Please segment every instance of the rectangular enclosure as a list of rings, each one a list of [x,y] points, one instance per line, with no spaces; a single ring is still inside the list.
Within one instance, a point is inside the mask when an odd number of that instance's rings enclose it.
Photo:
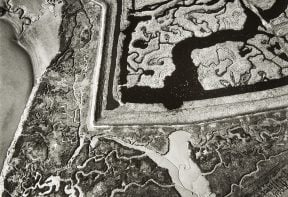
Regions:
[[[211,9],[210,12],[203,12],[204,7],[198,7],[188,3],[176,3],[164,1],[154,1],[149,4],[142,5],[141,1],[133,0],[124,0],[116,3],[108,1],[100,3],[106,11],[106,16],[103,25],[103,50],[99,52],[94,73],[94,82],[92,86],[91,109],[89,119],[90,128],[101,126],[118,125],[164,125],[176,125],[221,118],[287,106],[288,95],[288,58],[285,52],[287,48],[287,32],[281,31],[281,27],[288,23],[287,19],[280,21],[268,15],[260,16],[237,1],[229,2],[225,5],[211,6],[204,9]],[[270,28],[268,22],[273,24],[274,32]],[[198,20],[203,17],[203,21]]]

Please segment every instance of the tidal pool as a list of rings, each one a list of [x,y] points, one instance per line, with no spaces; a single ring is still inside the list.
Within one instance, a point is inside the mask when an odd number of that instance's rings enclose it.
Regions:
[[[13,27],[8,22],[3,19],[0,19],[0,170],[2,169],[5,158],[9,147],[12,141],[29,96],[32,89],[33,83],[33,71],[32,64],[30,58],[28,54],[21,46],[17,44],[15,32]]]

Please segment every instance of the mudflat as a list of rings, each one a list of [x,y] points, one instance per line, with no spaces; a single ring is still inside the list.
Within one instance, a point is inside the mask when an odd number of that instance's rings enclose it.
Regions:
[[[0,19],[0,169],[2,169],[3,163],[6,156],[7,150],[13,138],[26,104],[33,85],[33,73],[32,64],[29,56],[25,50],[21,46],[17,44],[17,39],[13,27],[6,21]]]

